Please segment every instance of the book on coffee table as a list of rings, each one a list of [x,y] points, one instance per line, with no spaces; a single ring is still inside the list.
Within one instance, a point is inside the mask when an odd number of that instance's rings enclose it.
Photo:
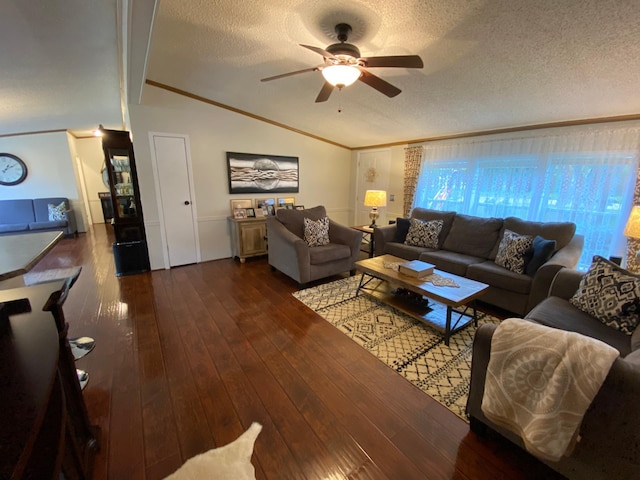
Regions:
[[[434,270],[435,265],[417,260],[414,260],[401,264],[398,269],[399,273],[416,278],[421,279],[432,274]]]

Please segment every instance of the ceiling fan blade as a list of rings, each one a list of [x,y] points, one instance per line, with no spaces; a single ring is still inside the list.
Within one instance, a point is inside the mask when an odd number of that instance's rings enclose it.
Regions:
[[[422,59],[417,55],[406,55],[402,56],[390,56],[364,57],[359,59],[364,62],[366,67],[391,67],[414,68],[423,68],[424,65]]]
[[[326,58],[335,59],[333,60],[337,60],[339,59],[329,52],[321,48],[302,44],[299,45],[321,55]]]
[[[358,80],[368,85],[389,97],[394,97],[400,93],[401,93],[401,90],[377,76],[372,74],[364,69],[361,69],[362,73]]]
[[[323,86],[318,95],[315,101],[317,103],[327,101],[332,92],[334,88],[334,86],[329,83],[330,82],[325,81]]]
[[[307,72],[318,71],[322,65],[314,67],[313,67],[301,70],[291,72],[278,75],[261,79],[262,82],[265,82],[285,77]]]

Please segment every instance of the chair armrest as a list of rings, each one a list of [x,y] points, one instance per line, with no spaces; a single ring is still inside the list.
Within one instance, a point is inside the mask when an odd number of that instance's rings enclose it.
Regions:
[[[584,242],[584,237],[581,235],[574,235],[573,239],[564,247],[559,250],[545,263],[536,271],[533,280],[526,311],[528,312],[535,306],[548,296],[551,285],[557,273],[564,268],[572,269],[576,267],[583,250]]]
[[[309,248],[303,240],[291,232],[275,217],[270,216],[266,218],[268,246],[268,261],[270,265],[293,278],[300,283],[306,283],[309,277],[310,261]]]
[[[374,255],[377,256],[383,255],[385,252],[385,244],[392,241],[396,233],[397,225],[393,224],[374,228],[373,236],[374,242]]]
[[[358,255],[362,241],[362,232],[335,222],[329,219],[329,238],[331,243],[343,244],[349,246],[351,252],[351,256]]]

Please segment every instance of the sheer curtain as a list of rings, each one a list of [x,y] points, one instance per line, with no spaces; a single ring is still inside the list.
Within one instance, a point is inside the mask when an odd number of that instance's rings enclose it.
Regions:
[[[452,211],[486,217],[503,217],[512,216],[535,221],[576,222],[578,233],[585,236],[585,247],[579,265],[581,269],[587,269],[594,254],[605,256],[622,255],[627,241],[622,233],[632,203],[638,165],[640,141],[640,126],[637,122],[630,126],[603,125],[523,132],[515,134],[442,141],[425,144],[421,168],[412,206]]]

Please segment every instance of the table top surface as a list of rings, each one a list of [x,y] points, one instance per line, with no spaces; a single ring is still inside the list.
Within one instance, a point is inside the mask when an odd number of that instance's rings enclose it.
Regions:
[[[51,231],[47,232],[43,232],[24,234],[0,236],[0,281],[25,274],[47,254],[53,247],[64,235],[62,231]]]
[[[365,233],[373,233],[373,228],[372,228],[367,225],[363,225],[365,226],[351,226],[351,228],[352,228]]]
[[[355,267],[362,272],[389,282],[423,295],[446,305],[455,306],[460,306],[479,296],[488,288],[486,284],[450,273],[438,270],[433,270],[436,274],[454,281],[459,287],[445,286],[437,286],[432,283],[405,275],[383,265],[387,263],[406,263],[407,260],[387,254],[355,262]]]

